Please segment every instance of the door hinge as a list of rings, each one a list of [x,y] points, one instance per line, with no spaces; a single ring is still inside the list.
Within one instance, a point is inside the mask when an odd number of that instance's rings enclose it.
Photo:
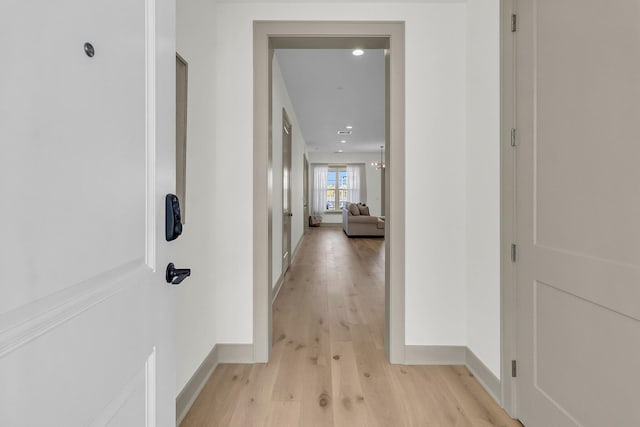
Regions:
[[[516,14],[512,14],[511,17],[511,32],[516,32],[517,30],[517,16]]]
[[[512,244],[511,247],[511,261],[515,263],[517,259],[517,248],[516,244]]]
[[[514,147],[516,146],[516,142],[517,132],[515,128],[512,128],[510,131],[510,144],[513,148]]]
[[[518,377],[517,376],[517,364],[516,360],[512,360],[511,366],[512,364],[512,369],[511,376],[514,378]]]

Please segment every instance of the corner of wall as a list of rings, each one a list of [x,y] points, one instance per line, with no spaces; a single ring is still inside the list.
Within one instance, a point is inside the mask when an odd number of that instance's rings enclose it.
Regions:
[[[215,190],[211,174],[216,155],[215,144],[215,75],[216,67],[214,46],[215,42],[215,3],[201,0],[179,0],[176,5],[176,49],[188,64],[187,127],[187,162],[185,222],[183,235],[174,243],[176,263],[192,268],[193,273],[184,286],[176,288],[176,381],[177,393],[181,392],[209,354],[216,343],[216,328],[215,309],[216,301],[214,243],[215,205]]]
[[[466,245],[467,259],[466,265],[467,285],[467,341],[470,349],[489,369],[496,377],[500,377],[500,166],[499,156],[500,126],[500,59],[499,42],[500,0],[468,0],[467,4],[466,103],[466,231],[467,241]]]

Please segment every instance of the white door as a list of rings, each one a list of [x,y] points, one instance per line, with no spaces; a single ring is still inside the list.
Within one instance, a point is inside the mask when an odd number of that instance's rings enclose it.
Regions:
[[[636,0],[518,0],[517,54],[517,225],[519,256],[517,264],[518,360],[518,416],[527,427],[608,426],[640,426],[640,224],[640,15],[640,2]]]
[[[303,219],[303,230],[307,230],[309,227],[309,163],[306,155],[303,159]]]
[[[283,204],[282,208],[283,216],[282,254],[282,277],[286,273],[290,265],[291,259],[291,220],[292,216],[291,197],[291,177],[292,155],[292,127],[286,113],[283,108],[282,142],[283,164],[282,175],[282,196]]]
[[[175,424],[174,323],[172,288],[164,280],[165,267],[169,261],[170,245],[164,239],[164,193],[174,192],[174,87],[175,83],[174,6],[171,0],[34,1],[4,0],[0,6],[0,50],[4,56],[0,70],[1,194],[0,321],[0,425],[15,427],[66,426],[167,426]]]

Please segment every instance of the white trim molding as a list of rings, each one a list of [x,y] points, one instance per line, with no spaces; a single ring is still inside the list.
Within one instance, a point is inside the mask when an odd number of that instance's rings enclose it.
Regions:
[[[286,271],[285,274],[281,274],[273,288],[272,295],[272,304],[274,303],[277,297],[284,282],[284,278]],[[303,232],[303,234],[299,240],[295,249],[292,254],[291,259],[291,263],[292,265],[297,255],[305,236]]]
[[[475,354],[472,350],[465,346],[426,346],[408,345],[405,349],[406,365],[450,365],[465,366],[478,381],[492,398],[500,405],[501,382]],[[177,426],[181,423],[185,417],[217,366],[221,363],[229,363],[250,364],[254,363],[253,344],[216,344],[176,398],[176,412]]]
[[[179,425],[183,421],[190,409],[216,368],[221,363],[235,363],[248,364],[253,363],[253,344],[216,344],[192,376],[176,398],[176,425]]]
[[[465,365],[466,346],[429,346],[407,345],[405,349],[405,364],[410,365]]]
[[[219,347],[216,344],[183,388],[176,398],[176,425],[180,425],[203,388],[209,379],[211,375],[219,363],[218,356]]]
[[[467,347],[465,354],[465,364],[467,368],[474,375],[478,381],[498,404],[501,405],[501,382],[485,364]]]
[[[64,323],[73,319],[91,308],[108,300],[128,287],[132,281],[142,283],[142,279],[138,280],[137,276],[141,277],[148,273],[148,268],[144,263],[144,259],[136,259],[65,289],[0,315],[0,358],[18,349]]]
[[[475,354],[471,349],[466,346],[427,346],[407,345],[405,349],[405,364],[410,365],[461,365],[466,367],[475,377],[492,398],[501,406],[501,382],[481,360]]]
[[[284,282],[284,277],[285,276],[281,275],[280,276],[276,282],[272,292],[272,304],[276,302],[275,301],[281,289]]]
[[[500,103],[501,125],[500,158],[501,156],[500,173],[501,215],[500,226],[501,253],[500,258],[500,296],[501,374],[501,389],[499,394],[501,405],[511,417],[517,418],[517,382],[511,375],[512,360],[517,360],[516,346],[517,338],[516,326],[517,322],[516,309],[517,305],[516,284],[516,264],[511,259],[511,245],[517,243],[515,202],[516,198],[514,180],[516,171],[515,150],[510,146],[511,129],[516,127],[515,118],[515,101],[516,97],[515,86],[516,73],[515,52],[515,39],[511,29],[512,14],[516,13],[515,0],[501,0],[500,36],[501,48],[501,71],[500,82],[501,98]]]
[[[255,362],[267,362],[271,351],[272,257],[272,241],[271,176],[272,138],[270,126],[272,122],[271,89],[271,61],[274,48],[342,48],[352,46],[355,42],[364,48],[377,48],[386,49],[385,62],[387,71],[386,92],[386,141],[389,147],[386,151],[386,162],[392,166],[385,175],[386,194],[391,195],[385,200],[387,217],[387,236],[385,240],[385,337],[385,349],[391,363],[400,363],[404,360],[405,336],[405,175],[405,81],[404,22],[390,21],[254,21],[253,66],[253,138],[253,195],[254,203],[253,236],[253,337]]]
[[[145,427],[157,427],[157,416],[156,418],[157,410],[157,378],[156,347],[154,346],[151,353],[148,358],[145,365],[145,407],[146,411],[145,422],[146,420]]]
[[[146,92],[145,102],[146,132],[145,148],[146,158],[146,233],[145,262],[155,273],[156,267],[156,173],[157,159],[156,146],[157,142],[156,133],[157,106],[156,101],[157,66],[156,28],[156,0],[145,0],[145,42],[146,56],[145,60]]]

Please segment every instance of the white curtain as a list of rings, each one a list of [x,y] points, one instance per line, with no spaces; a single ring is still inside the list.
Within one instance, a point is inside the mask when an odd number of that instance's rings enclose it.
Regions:
[[[366,203],[367,196],[366,185],[366,179],[365,164],[351,164],[346,167],[347,179],[347,201],[354,203],[361,202]]]
[[[324,164],[317,164],[312,166],[313,174],[312,213],[311,214],[318,222],[321,221],[322,215],[326,211],[327,197],[327,189],[328,165]]]

